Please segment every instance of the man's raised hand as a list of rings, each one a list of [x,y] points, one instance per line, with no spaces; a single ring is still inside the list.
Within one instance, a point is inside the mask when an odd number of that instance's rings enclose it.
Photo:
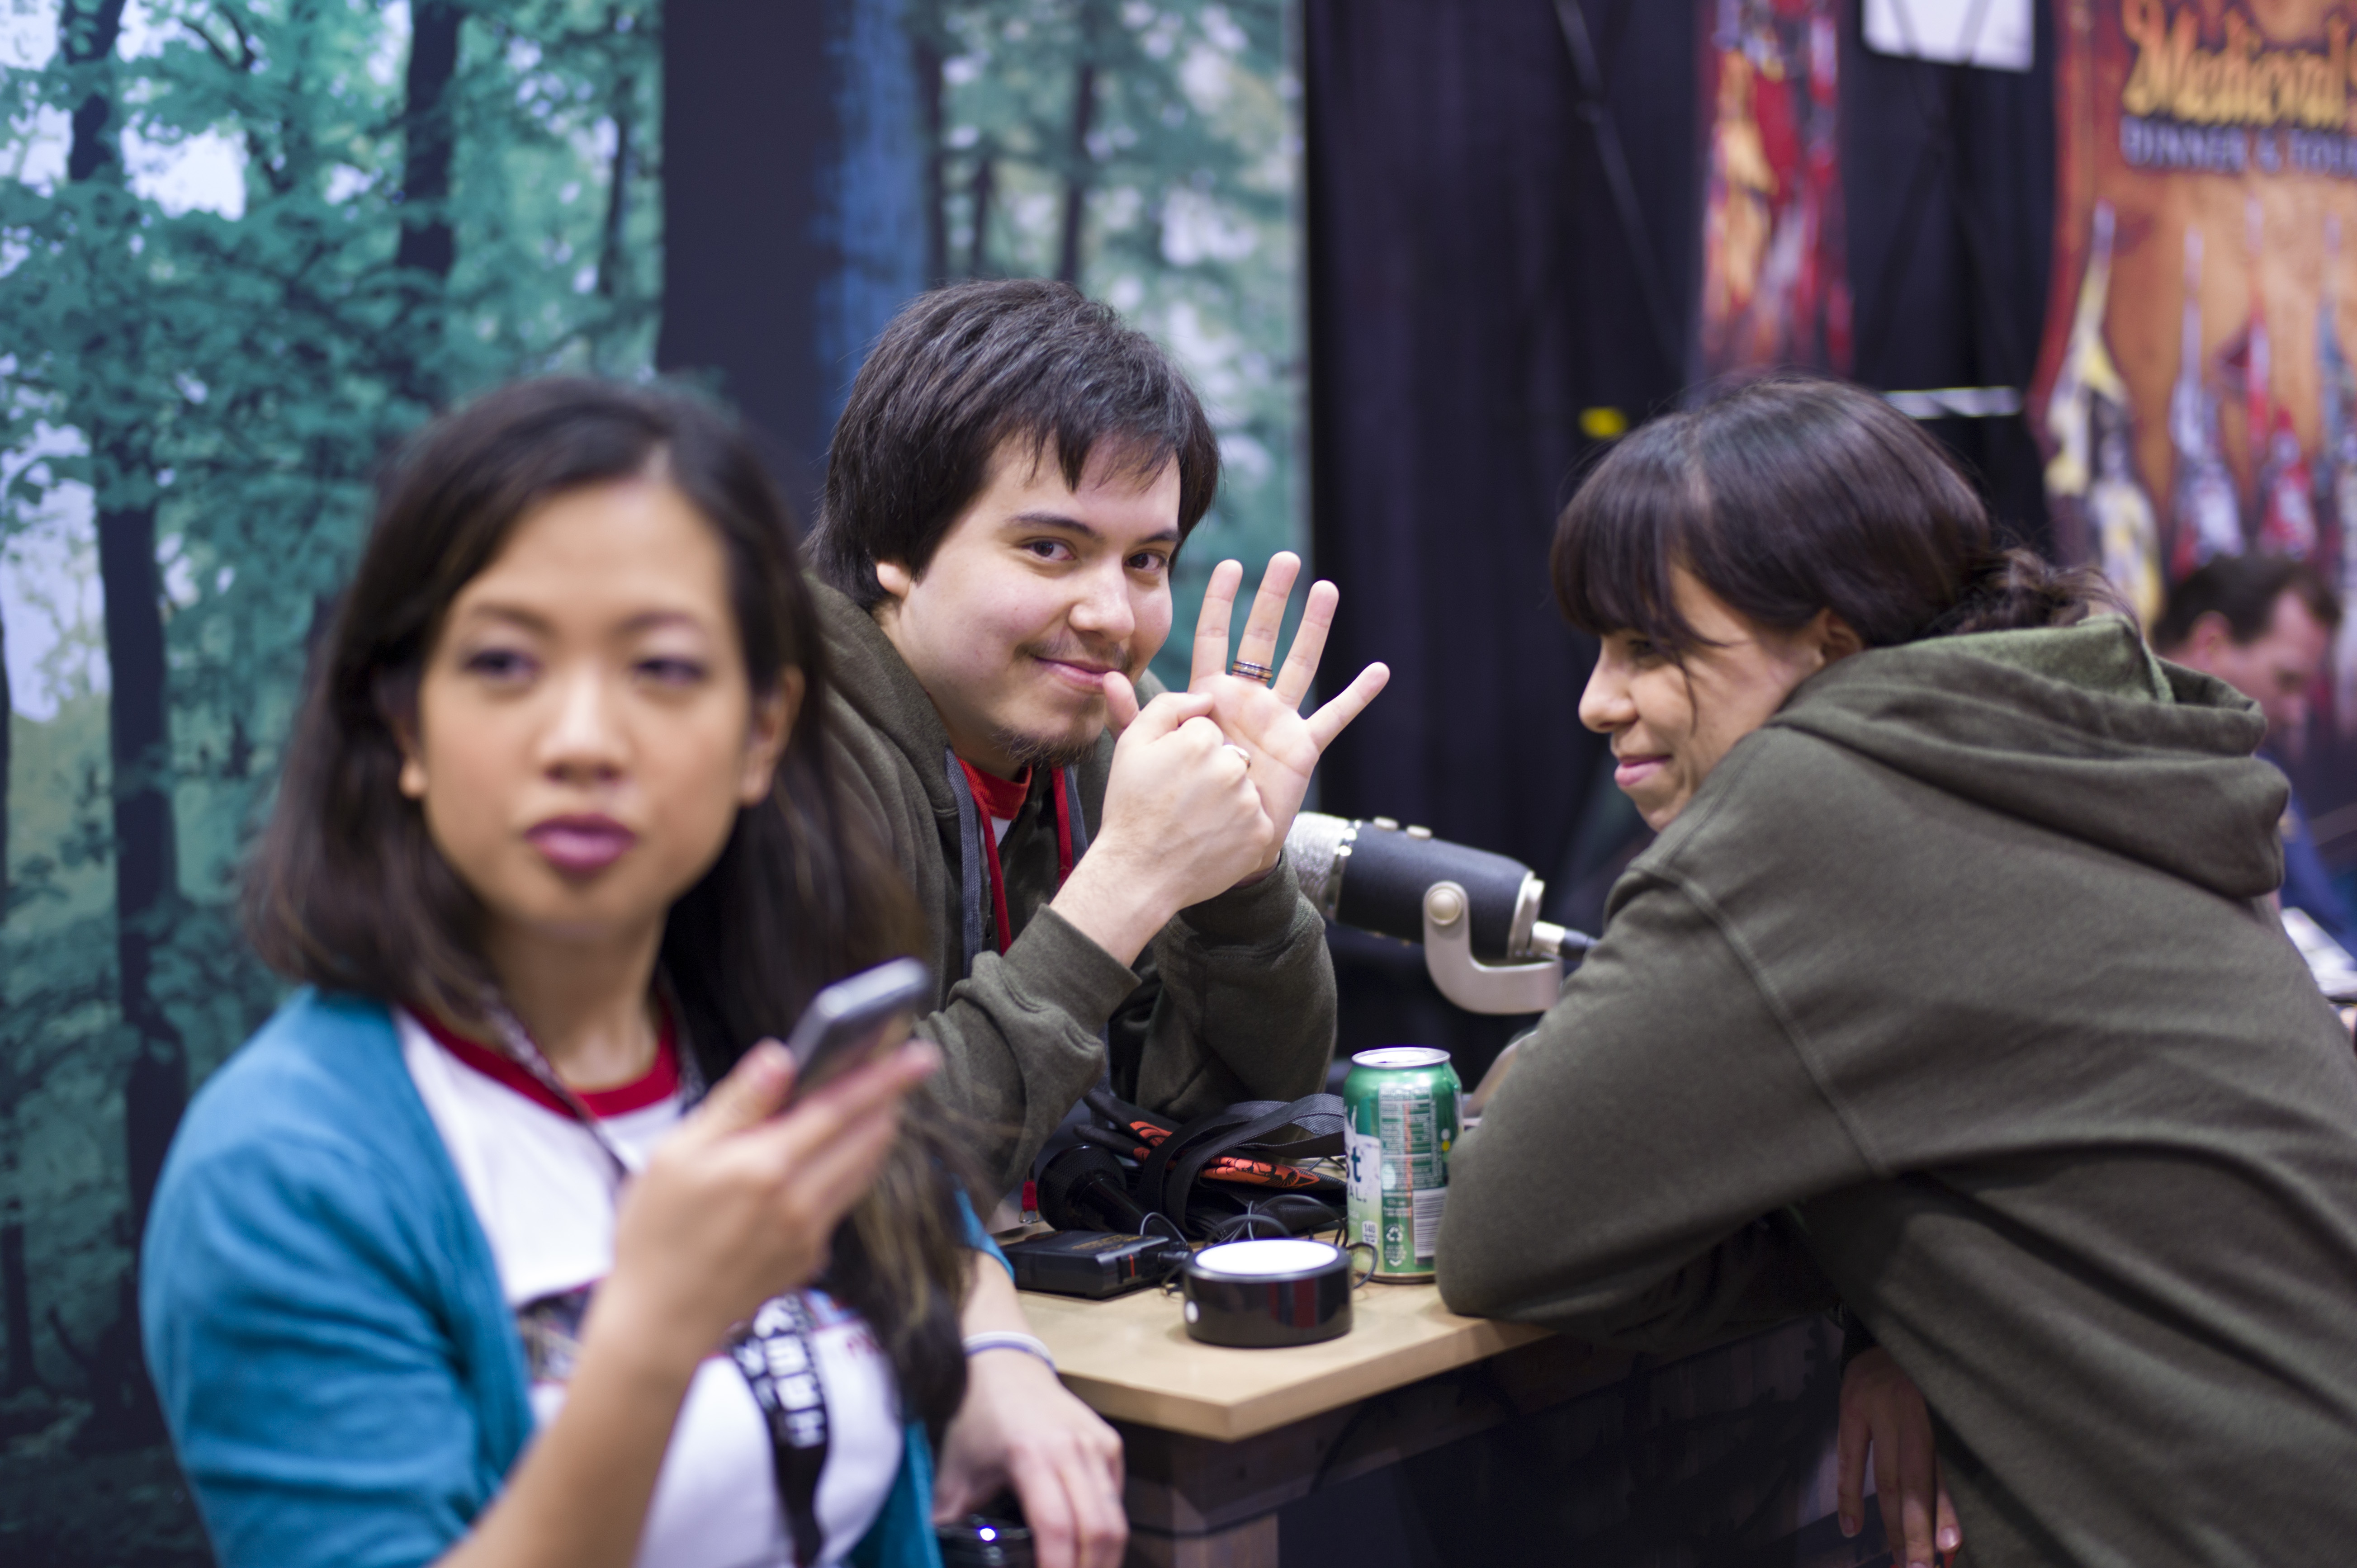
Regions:
[[[1207,586],[1194,638],[1189,692],[1213,697],[1212,715],[1230,742],[1243,748],[1251,779],[1276,835],[1276,845],[1258,871],[1274,866],[1325,747],[1372,702],[1388,681],[1388,669],[1381,662],[1370,664],[1341,692],[1307,716],[1298,711],[1314,682],[1339,600],[1339,592],[1329,581],[1313,584],[1289,654],[1271,684],[1232,673],[1229,643],[1234,600],[1243,575],[1241,563],[1230,559],[1216,566]],[[1238,662],[1273,668],[1286,605],[1301,566],[1298,556],[1283,551],[1270,559],[1232,657]]]

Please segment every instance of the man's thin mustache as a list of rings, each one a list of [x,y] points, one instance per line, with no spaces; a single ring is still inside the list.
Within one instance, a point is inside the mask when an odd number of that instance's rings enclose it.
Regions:
[[[1021,650],[1028,656],[1045,660],[1126,671],[1130,669],[1130,650],[1128,645],[1114,645],[1109,649],[1070,643],[1027,646]]]

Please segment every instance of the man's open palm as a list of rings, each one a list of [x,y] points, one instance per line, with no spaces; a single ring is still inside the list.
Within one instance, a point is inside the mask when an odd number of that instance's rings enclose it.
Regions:
[[[1234,601],[1243,575],[1241,563],[1230,559],[1216,566],[1207,586],[1195,634],[1189,691],[1213,697],[1212,716],[1231,742],[1247,753],[1248,774],[1282,844],[1325,748],[1378,694],[1389,679],[1386,665],[1370,664],[1340,693],[1307,715],[1298,711],[1314,682],[1340,596],[1330,582],[1314,583],[1288,656],[1272,684],[1230,673],[1229,640]],[[1271,558],[1232,657],[1237,662],[1273,667],[1286,605],[1301,566],[1297,555],[1281,552]]]

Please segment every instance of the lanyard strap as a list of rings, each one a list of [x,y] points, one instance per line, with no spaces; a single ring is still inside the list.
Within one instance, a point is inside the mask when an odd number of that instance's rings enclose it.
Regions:
[[[823,1538],[815,1509],[818,1484],[830,1447],[829,1418],[824,1391],[811,1348],[812,1328],[806,1302],[797,1294],[786,1294],[766,1302],[731,1343],[731,1356],[762,1412],[770,1435],[776,1487],[785,1514],[797,1568],[807,1568],[816,1561]]]
[[[787,1293],[766,1301],[729,1341],[730,1358],[748,1385],[770,1433],[776,1487],[798,1568],[811,1568],[823,1548],[823,1535],[816,1515],[816,1494],[830,1446],[828,1410],[812,1345],[812,1326],[807,1305],[798,1293]],[[611,1162],[619,1186],[638,1171],[638,1161],[617,1142],[571,1088],[564,1083],[511,1010],[494,997],[488,1009],[505,1054],[562,1103]],[[700,1099],[705,1086],[683,1041],[676,1045],[686,1101],[691,1105]]]

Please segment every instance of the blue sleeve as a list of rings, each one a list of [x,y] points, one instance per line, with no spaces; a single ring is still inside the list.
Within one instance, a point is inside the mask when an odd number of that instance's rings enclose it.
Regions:
[[[2284,835],[2285,874],[2281,890],[2283,902],[2308,913],[2330,936],[2345,947],[2351,946],[2353,935],[2351,913],[2331,879],[2314,840],[2303,810],[2295,800],[2291,815],[2293,830]]]
[[[968,1246],[996,1260],[1013,1277],[1012,1264],[981,1223],[974,1208],[966,1194],[960,1190],[957,1197],[961,1218]]]
[[[436,1283],[436,1262],[466,1239],[417,1233],[435,1219],[351,1151],[257,1129],[168,1166],[148,1227],[143,1261],[141,1318],[149,1367],[183,1466],[223,1568],[411,1568],[434,1562],[459,1540],[495,1492],[512,1454],[479,1390],[504,1377],[522,1381],[521,1355],[506,1327],[513,1368],[475,1366],[500,1339],[476,1333]]]
[[[939,1542],[932,1527],[933,1466],[931,1449],[922,1422],[909,1423],[904,1435],[904,1458],[892,1490],[874,1524],[847,1557],[851,1568],[942,1568]]]

